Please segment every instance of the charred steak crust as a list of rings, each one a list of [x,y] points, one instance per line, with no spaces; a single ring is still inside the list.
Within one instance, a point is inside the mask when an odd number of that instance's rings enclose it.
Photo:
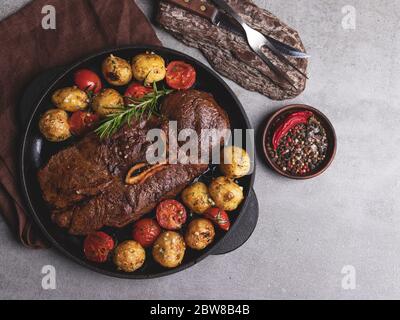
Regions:
[[[100,195],[91,199],[87,202],[61,212],[53,212],[53,219],[57,224],[64,219],[64,226],[67,225],[71,234],[78,235],[85,235],[104,226],[117,227],[122,227],[138,219],[155,208],[158,203],[163,200],[176,197],[188,184],[205,171],[209,167],[206,165],[167,165],[164,170],[158,172],[142,184],[127,186],[116,181],[113,185]]]
[[[219,130],[230,129],[230,122],[227,114],[217,103],[211,94],[195,90],[186,90],[188,91],[179,92],[171,95],[166,98],[161,107],[161,113],[171,121],[176,121],[178,133],[185,129],[190,129],[195,131],[198,133],[199,143],[198,150],[203,153],[206,152],[210,152],[212,148],[219,147],[224,141],[223,137],[219,137],[219,144],[218,140],[211,144],[210,145],[206,130],[210,130],[215,129]],[[207,144],[202,145],[203,141]],[[178,108],[175,106],[181,106]],[[208,151],[206,149],[209,147]]]
[[[94,134],[90,134],[74,145],[52,156],[48,163],[37,173],[44,200],[52,207],[52,220],[62,228],[67,228],[70,233],[76,235],[87,235],[105,226],[116,227],[122,227],[138,219],[155,208],[158,203],[164,199],[176,197],[186,186],[208,169],[208,165],[176,164],[168,164],[141,183],[133,185],[125,185],[124,180],[128,170],[134,165],[145,161],[146,151],[150,144],[146,138],[148,131],[155,128],[167,128],[168,119],[176,121],[179,129],[192,128],[200,135],[202,129],[230,129],[229,117],[225,112],[215,101],[211,95],[195,90],[176,92],[167,97],[161,107],[162,117],[154,117],[141,121],[137,121],[125,126],[109,139],[101,140]]]
[[[113,181],[113,175],[122,178],[130,166],[134,163],[140,162],[145,160],[145,151],[149,144],[146,140],[148,130],[158,127],[161,123],[159,118],[150,118],[149,120],[132,123],[132,126],[125,126],[116,134],[111,138],[100,141],[97,135],[93,134],[88,135],[75,145],[64,150],[53,156],[45,167],[38,172],[38,178],[43,193],[43,197],[52,207],[60,209],[68,207],[91,196],[98,195],[110,185]]]
[[[188,129],[192,129],[199,133],[204,129],[230,129],[230,124],[228,116],[225,111],[217,103],[211,94],[195,90],[188,90],[173,94],[167,97],[161,107],[161,113],[169,119],[178,122],[178,130]],[[181,107],[176,108],[177,104]]]

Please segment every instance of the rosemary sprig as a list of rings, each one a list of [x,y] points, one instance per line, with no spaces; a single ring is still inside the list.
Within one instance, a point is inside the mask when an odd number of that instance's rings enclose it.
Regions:
[[[160,90],[157,87],[155,83],[153,86],[153,92],[147,94],[143,97],[139,99],[128,97],[124,98],[130,102],[126,105],[112,106],[116,111],[106,117],[95,131],[99,135],[101,139],[109,137],[113,135],[117,131],[126,123],[130,124],[133,119],[141,119],[145,116],[158,115],[158,103],[159,99],[173,92],[173,90],[166,89],[164,88]]]

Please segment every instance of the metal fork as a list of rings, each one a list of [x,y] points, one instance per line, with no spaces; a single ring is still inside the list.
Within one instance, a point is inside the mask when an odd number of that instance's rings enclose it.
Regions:
[[[262,50],[265,46],[278,57],[277,58],[291,67],[304,77],[308,79],[308,76],[287,59],[275,46],[271,41],[267,39],[264,35],[250,27],[235,11],[225,0],[212,0],[218,7],[224,11],[241,25],[246,34],[248,42],[251,48],[268,66],[275,74],[279,79],[285,81],[291,85],[295,89],[297,89],[292,81],[288,75],[273,64],[267,57]],[[272,79],[278,86],[282,87],[280,83],[275,81]]]

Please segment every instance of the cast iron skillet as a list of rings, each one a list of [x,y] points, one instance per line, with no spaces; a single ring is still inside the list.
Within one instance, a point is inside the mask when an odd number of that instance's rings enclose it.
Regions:
[[[101,63],[111,53],[129,60],[134,56],[149,50],[161,55],[167,62],[174,60],[183,60],[194,66],[197,72],[197,81],[194,88],[212,93],[216,100],[227,112],[230,118],[232,128],[243,129],[251,129],[251,125],[241,104],[233,92],[221,78],[212,70],[198,61],[182,53],[170,49],[151,46],[131,46],[114,49],[110,49],[83,59],[67,69],[50,85],[33,110],[24,132],[21,148],[20,170],[22,187],[30,211],[35,221],[52,244],[67,256],[82,265],[94,271],[114,277],[136,279],[145,279],[166,276],[183,270],[195,264],[214,252],[227,234],[216,229],[217,233],[214,243],[205,250],[198,252],[187,248],[183,263],[179,267],[172,269],[166,269],[155,263],[151,256],[151,250],[147,250],[146,254],[147,258],[143,267],[134,273],[126,273],[118,271],[111,260],[104,264],[96,264],[89,261],[83,255],[83,237],[70,236],[66,231],[56,226],[50,219],[50,209],[43,200],[37,178],[37,171],[44,166],[52,155],[75,142],[73,139],[63,143],[51,143],[44,139],[39,130],[38,125],[40,116],[47,110],[52,107],[51,96],[56,89],[73,85],[73,75],[76,70],[83,68],[89,68],[101,75]],[[245,199],[238,210],[231,214],[232,226],[229,232],[233,232],[240,227],[240,220],[249,201],[249,194],[253,186],[255,172],[250,175],[239,180],[244,189]],[[131,224],[123,229],[105,228],[105,231],[112,235],[120,241],[131,239]],[[200,179],[209,180],[210,176],[206,176]],[[123,87],[119,89],[122,93],[127,88]],[[102,78],[104,86],[108,86],[106,81]],[[154,216],[153,212],[148,216]]]

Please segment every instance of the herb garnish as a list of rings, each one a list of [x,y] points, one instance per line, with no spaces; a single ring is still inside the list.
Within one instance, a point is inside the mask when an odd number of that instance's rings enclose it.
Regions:
[[[126,97],[124,98],[130,102],[125,105],[121,105],[113,107],[116,111],[106,117],[95,131],[99,135],[101,139],[110,137],[126,123],[130,124],[133,119],[141,119],[145,116],[149,117],[152,115],[158,115],[158,103],[159,99],[173,92],[173,90],[166,89],[164,88],[159,90],[154,82],[153,91],[138,99],[136,98]]]

